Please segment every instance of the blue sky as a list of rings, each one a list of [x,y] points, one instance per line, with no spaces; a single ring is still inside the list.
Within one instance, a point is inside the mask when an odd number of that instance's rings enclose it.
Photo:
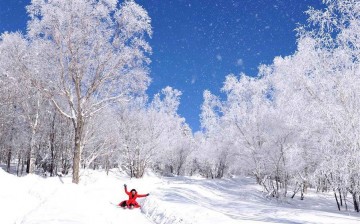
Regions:
[[[150,43],[153,49],[151,71],[152,83],[147,93],[151,96],[167,86],[171,86],[183,92],[179,113],[185,118],[194,132],[200,129],[199,117],[203,91],[207,89],[219,96],[225,76],[231,73],[238,74],[242,72],[252,76],[257,75],[257,68],[261,63],[270,64],[274,57],[279,55],[284,56],[292,54],[296,49],[296,35],[294,31],[297,23],[306,23],[306,17],[304,11],[310,6],[317,8],[323,7],[320,0],[137,0],[148,12],[151,18],[154,33]],[[21,30],[25,32],[27,17],[24,7],[29,4],[30,0],[0,0],[0,32]]]

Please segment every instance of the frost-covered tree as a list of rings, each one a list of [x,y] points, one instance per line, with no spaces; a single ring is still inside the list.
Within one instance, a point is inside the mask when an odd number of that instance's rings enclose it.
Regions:
[[[253,172],[261,184],[274,196],[278,196],[281,191],[285,197],[290,183],[294,189],[293,197],[301,188],[302,196],[308,186],[316,186],[318,190],[325,191],[333,190],[339,208],[346,200],[346,194],[351,195],[355,210],[359,210],[358,202],[359,198],[359,129],[360,119],[358,115],[359,101],[359,50],[360,44],[358,36],[360,24],[359,22],[360,6],[357,1],[325,1],[326,9],[320,10],[311,8],[306,12],[309,16],[308,25],[298,27],[298,49],[294,54],[287,57],[276,57],[271,65],[261,65],[258,78],[250,78],[242,75],[238,80],[234,75],[227,76],[223,89],[227,98],[223,100],[205,91],[202,115],[202,121],[206,142],[217,142],[208,144],[207,152],[228,144],[215,139],[225,132],[232,137],[232,148],[237,149],[239,158],[242,158],[238,164],[241,171]]]
[[[242,160],[242,163],[248,162],[249,171],[254,172],[259,182],[262,177],[261,171],[265,168],[261,156],[264,152],[263,144],[265,143],[264,122],[265,111],[269,111],[266,104],[266,97],[264,87],[262,80],[250,78],[242,74],[239,80],[235,75],[228,75],[224,84],[223,90],[226,95],[226,101],[221,101],[206,90],[204,94],[204,103],[202,107],[201,121],[205,130],[206,141],[210,141],[209,146],[214,152],[218,151],[217,155],[219,164],[213,167],[221,167],[225,168],[224,165],[229,165],[227,159],[233,158],[233,155],[244,155],[248,156],[248,160]]]
[[[129,176],[139,178],[144,175],[146,169],[151,165],[152,159],[159,149],[162,142],[162,137],[164,132],[166,131],[160,123],[162,118],[156,113],[150,113],[143,109],[133,109],[124,111],[117,115],[118,119],[118,124],[117,122],[120,144],[119,143],[120,157],[119,165],[129,172]]]
[[[181,92],[170,87],[166,87],[159,94],[155,95],[153,101],[146,106],[146,101],[135,102],[127,109],[117,111],[117,120],[118,134],[119,165],[124,169],[128,171],[130,176],[138,178],[142,177],[147,168],[154,167],[158,170],[165,172],[167,166],[171,173],[181,173],[185,170],[186,159],[189,154],[191,148],[189,144],[191,137],[188,127],[183,120],[176,112],[178,108]]]
[[[97,112],[110,103],[117,101],[123,101],[134,95],[142,94],[149,84],[149,79],[146,66],[149,62],[147,54],[151,52],[151,48],[146,41],[146,37],[152,35],[150,19],[145,10],[133,1],[126,1],[118,6],[118,1],[100,0],[81,0],[59,1],[33,0],[27,8],[30,18],[27,29],[33,53],[37,57],[33,67],[39,78],[38,86],[49,98],[61,114],[71,120],[73,124],[74,132],[73,183],[78,183],[83,141],[87,121]]]
[[[158,114],[162,118],[159,122],[163,123],[163,127],[165,130],[163,141],[163,151],[157,156],[158,166],[163,166],[162,169],[164,173],[169,173],[177,175],[184,174],[186,171],[186,166],[192,147],[192,135],[191,130],[185,122],[185,119],[179,116],[177,112],[180,102],[180,97],[182,93],[178,90],[174,89],[170,87],[166,87],[159,93],[155,95],[153,100],[151,103],[149,110]]]
[[[296,53],[285,58],[277,57],[272,65],[262,67],[262,72],[267,74],[272,84],[274,103],[287,111],[283,115],[286,119],[289,127],[297,134],[296,145],[290,149],[293,163],[298,165],[297,174],[305,183],[309,182],[320,190],[325,191],[332,190],[340,208],[348,192],[352,197],[355,210],[359,210],[358,204],[359,150],[359,118],[358,114],[359,102],[359,91],[357,87],[359,83],[359,41],[357,37],[359,29],[359,4],[355,1],[323,1],[328,6],[323,10],[311,9],[307,11],[309,18],[309,25],[299,27],[298,49]],[[294,160],[294,155],[299,155],[303,158]],[[287,168],[292,172],[295,170]]]
[[[41,103],[43,105],[44,100],[38,89],[35,85],[36,78],[32,69],[32,55],[28,41],[19,33],[4,33],[1,37],[1,71],[4,88],[9,88],[7,94],[13,99],[11,107],[15,107],[18,115],[15,119],[19,122],[23,122],[23,132],[29,131],[29,146],[26,146],[27,166],[27,172],[30,173],[34,172],[35,168],[36,150],[36,136],[42,111]]]

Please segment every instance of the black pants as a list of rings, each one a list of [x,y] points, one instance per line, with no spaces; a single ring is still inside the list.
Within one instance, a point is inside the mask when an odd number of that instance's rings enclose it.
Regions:
[[[122,207],[126,207],[126,201],[124,201],[120,203],[121,208]],[[129,206],[133,206],[135,205],[131,203],[130,205],[129,203]]]

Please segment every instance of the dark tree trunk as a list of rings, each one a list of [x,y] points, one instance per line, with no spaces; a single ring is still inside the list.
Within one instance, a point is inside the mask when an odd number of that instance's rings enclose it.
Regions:
[[[174,173],[174,169],[172,165],[169,165],[170,173],[173,174]]]
[[[353,192],[352,195],[353,196],[354,210],[357,212],[359,212],[359,206],[358,201],[356,196],[356,192]]]
[[[24,158],[22,158],[21,165],[21,177],[23,174],[25,165]]]
[[[304,193],[305,189],[305,185],[304,183],[302,187],[301,185],[301,195],[300,199],[303,200],[304,200]]]
[[[216,175],[216,178],[220,178],[219,179],[223,177],[224,175],[224,171],[226,167],[226,165],[222,162],[219,163],[218,171]]]
[[[255,172],[256,183],[261,185],[262,180],[260,176],[256,173]]]
[[[334,189],[334,194],[336,201],[339,212],[341,209],[340,210],[340,206],[337,196],[336,192]]]
[[[12,153],[12,149],[10,146],[7,154],[7,172],[10,173],[11,159]]]
[[[340,205],[342,208],[343,204],[343,203],[342,199],[343,201],[342,196],[340,189],[338,189],[340,201]]]
[[[62,174],[67,175],[69,170],[70,166],[67,159],[63,159],[62,162]]]
[[[19,176],[19,172],[21,160],[21,155],[20,151],[18,157],[17,170],[17,176]]]
[[[54,176],[55,161],[54,151],[53,150],[55,149],[51,148],[54,146],[52,144],[50,145],[51,149],[51,158],[50,171],[50,175],[51,177]]]
[[[26,166],[26,173],[30,173],[30,157],[31,156],[27,155]]]

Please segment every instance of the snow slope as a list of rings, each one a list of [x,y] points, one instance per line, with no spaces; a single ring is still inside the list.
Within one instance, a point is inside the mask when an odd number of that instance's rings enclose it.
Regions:
[[[124,210],[115,205],[126,198],[123,192],[123,187],[124,181],[130,182],[126,177],[118,177],[114,174],[107,176],[103,173],[99,172],[91,172],[91,176],[83,173],[81,184],[77,185],[71,183],[71,177],[61,179],[57,177],[45,179],[35,175],[29,175],[19,178],[6,173],[0,168],[0,180],[1,184],[0,199],[0,224],[24,223],[28,224],[53,223],[65,223],[63,224],[78,223],[88,224],[95,223],[125,223],[131,219],[132,223],[146,224],[151,222],[143,215],[139,209],[135,210]],[[134,183],[134,187],[139,186]],[[151,179],[146,180],[151,182]]]
[[[337,212],[332,195],[319,195],[313,192],[308,194],[304,201],[297,199],[289,199],[280,203],[275,200],[266,199],[262,194],[260,189],[251,178],[239,178],[228,180],[206,180],[198,178],[186,178],[182,177],[170,178],[160,178],[151,173],[143,179],[130,179],[115,170],[106,175],[105,172],[95,171],[83,171],[80,185],[71,184],[71,177],[63,177],[44,178],[34,175],[28,175],[24,177],[17,177],[9,174],[0,169],[0,224],[23,223],[27,224],[42,223],[58,223],[63,224],[82,223],[87,224],[98,223],[124,223],[129,222],[139,224],[153,223],[170,224],[202,224],[269,223],[360,223],[360,215],[353,212]],[[150,193],[150,197],[138,199],[142,209],[125,210],[115,205],[126,198],[122,188],[125,182],[130,189],[135,188],[141,193]]]
[[[159,223],[170,224],[211,223],[233,224],[234,223],[325,223],[331,223],[342,224],[360,223],[360,214],[353,212],[338,212],[332,194],[317,194],[311,191],[306,195],[306,199],[302,201],[298,198],[290,199],[280,202],[273,199],[268,199],[262,194],[261,189],[252,178],[242,178],[227,180],[208,180],[189,178],[178,178],[175,180],[168,178],[168,181],[159,188],[152,192],[153,197],[146,200],[143,209],[149,218]]]

